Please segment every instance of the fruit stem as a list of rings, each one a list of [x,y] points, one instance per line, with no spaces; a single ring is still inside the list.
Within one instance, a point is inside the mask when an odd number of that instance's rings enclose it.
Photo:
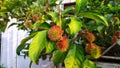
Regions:
[[[32,68],[32,60],[29,65],[29,68]]]
[[[59,26],[62,27],[62,11],[60,5],[58,6],[59,16]]]

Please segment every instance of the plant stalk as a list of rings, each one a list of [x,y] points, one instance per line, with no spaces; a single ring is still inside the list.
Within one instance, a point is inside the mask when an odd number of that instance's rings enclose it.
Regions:
[[[32,61],[30,61],[29,68],[32,68]]]

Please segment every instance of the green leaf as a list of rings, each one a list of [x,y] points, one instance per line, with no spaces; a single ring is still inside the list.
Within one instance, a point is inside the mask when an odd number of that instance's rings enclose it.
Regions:
[[[65,62],[64,61],[64,60],[67,54],[66,52],[62,52],[59,50],[55,50],[57,51],[54,51],[53,55],[52,59],[53,57],[53,61],[55,65],[59,63]]]
[[[5,12],[1,12],[0,10],[0,18],[4,20],[0,20],[0,31],[4,32],[7,26],[9,19],[8,18],[8,14]]]
[[[43,22],[42,21],[38,21],[33,25],[33,29],[35,29],[39,27]]]
[[[109,26],[107,20],[102,16],[96,13],[90,12],[84,12],[79,14],[81,15],[81,16],[92,19],[98,22],[100,22],[106,26]]]
[[[36,1],[40,4],[38,5],[43,5],[41,6],[45,5],[45,1],[47,0],[38,0],[40,1]]]
[[[50,5],[51,6],[55,6],[56,5],[56,1],[58,0],[48,0],[48,1]]]
[[[48,54],[52,52],[53,51],[55,47],[55,43],[50,41],[49,40],[46,46],[46,53]]]
[[[84,60],[84,55],[82,46],[74,44],[72,44],[67,56],[65,59],[65,68],[82,68],[82,64]]]
[[[63,16],[64,15],[67,14],[75,9],[73,8],[75,7],[69,7],[65,9],[62,11]]]
[[[100,34],[101,30],[102,32],[103,26],[98,26],[97,29]]]
[[[44,22],[45,23],[39,22],[38,22],[34,24],[33,29],[40,28],[45,29],[49,29],[50,27],[48,23]]]
[[[29,49],[29,56],[32,62],[36,64],[38,63],[39,57],[42,51],[45,47],[47,42],[46,38],[47,34],[47,31],[45,30],[43,31],[41,31],[36,34],[31,43]]]
[[[83,68],[98,68],[95,63],[87,59],[86,59],[83,64]]]
[[[99,24],[96,24],[96,22],[92,20],[91,20],[86,23],[85,24],[86,26],[89,30],[91,32],[95,30],[97,29],[95,28],[99,27],[97,25]],[[92,26],[93,27],[90,26],[91,24]]]
[[[38,28],[49,29],[50,27],[51,26],[47,23],[45,22],[41,24]]]
[[[89,0],[76,0],[76,13],[78,14],[83,8],[84,7],[87,5],[87,1]]]
[[[2,22],[0,20],[0,31],[4,32],[7,26],[7,22],[6,21]]]
[[[91,53],[91,58],[97,59],[100,58],[101,54],[101,48],[100,47],[96,45],[96,46],[93,50],[92,48],[90,55]]]
[[[20,55],[20,51],[24,48],[25,48],[25,43],[36,35],[36,33],[34,33],[32,34],[27,37],[23,39],[22,40],[20,44],[17,48],[16,51],[18,55]]]
[[[70,34],[74,35],[74,34],[78,33],[81,29],[82,25],[82,22],[77,19],[78,18],[72,17],[70,23],[68,24],[70,29]]]
[[[53,18],[51,19],[55,22],[58,22],[59,20],[59,14],[58,14],[55,12],[49,12],[48,14]]]

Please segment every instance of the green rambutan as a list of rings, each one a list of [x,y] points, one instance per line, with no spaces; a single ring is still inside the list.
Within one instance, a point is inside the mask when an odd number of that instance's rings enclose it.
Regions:
[[[86,53],[88,53],[92,58],[97,59],[101,56],[101,52],[102,52],[101,48],[97,45],[93,43],[88,43],[87,45],[86,43],[85,51],[86,49]]]

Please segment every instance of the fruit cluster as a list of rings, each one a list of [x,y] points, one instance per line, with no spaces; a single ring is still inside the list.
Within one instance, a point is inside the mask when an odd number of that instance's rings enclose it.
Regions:
[[[93,33],[89,32],[90,31],[85,31],[85,37],[89,43],[87,43],[85,47],[86,53],[90,55],[90,57],[94,58],[95,59],[99,58],[101,55],[101,48],[97,45],[94,43],[93,43],[96,39]]]
[[[56,47],[58,47],[56,48],[63,52],[66,51],[67,51],[69,43],[68,40],[67,36],[63,36],[64,31],[62,29],[60,26],[55,25],[51,27],[48,32],[48,38],[52,41],[57,41]]]

